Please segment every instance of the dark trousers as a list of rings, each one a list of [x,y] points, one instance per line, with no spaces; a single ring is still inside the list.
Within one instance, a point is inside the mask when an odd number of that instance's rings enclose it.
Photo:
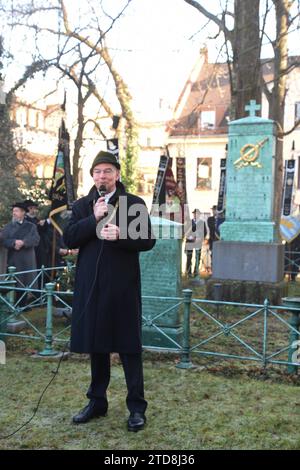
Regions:
[[[187,275],[191,275],[192,273],[192,262],[193,250],[187,250],[186,253],[187,257],[186,272]],[[201,249],[195,249],[195,259],[194,274],[195,276],[199,274],[199,269],[201,253]]]
[[[147,407],[147,403],[144,397],[144,382],[143,375],[142,354],[123,354],[119,354],[121,360],[126,380],[127,390],[128,391],[126,401],[127,407],[130,412],[137,412],[144,413]],[[110,353],[94,353],[90,355],[91,361],[91,383],[86,396],[90,399],[95,399],[99,408],[106,412],[108,407],[107,394],[106,392],[110,381]]]

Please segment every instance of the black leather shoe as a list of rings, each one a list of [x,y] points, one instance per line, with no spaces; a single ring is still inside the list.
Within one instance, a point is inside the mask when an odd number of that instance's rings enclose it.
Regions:
[[[136,432],[143,429],[146,423],[146,418],[144,414],[139,412],[135,412],[131,413],[128,419],[127,424],[128,431],[135,432]]]
[[[98,408],[96,402],[92,401],[90,401],[88,405],[79,412],[78,414],[74,416],[72,420],[74,424],[81,424],[86,423],[92,419],[98,417],[102,416],[106,416],[107,412],[102,410]]]

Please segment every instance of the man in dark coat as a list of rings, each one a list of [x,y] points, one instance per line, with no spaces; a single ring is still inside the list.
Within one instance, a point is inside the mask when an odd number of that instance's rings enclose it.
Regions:
[[[194,209],[193,214],[193,218],[185,236],[186,237],[185,250],[187,258],[186,269],[186,273],[188,277],[192,277],[192,264],[193,250],[195,250],[195,262],[193,276],[198,276],[199,272],[199,268],[201,255],[201,250],[203,241],[207,235],[207,229],[205,220],[201,218],[201,213],[199,209]]]
[[[120,166],[113,154],[101,151],[95,158],[90,171],[95,183],[89,194],[74,203],[70,221],[64,233],[64,241],[69,248],[79,248],[79,252],[75,280],[72,319],[71,342],[71,351],[81,353],[89,353],[91,358],[91,383],[86,396],[90,399],[89,404],[72,419],[75,424],[84,423],[95,417],[106,415],[108,405],[106,393],[110,378],[110,352],[118,352],[122,361],[128,392],[126,401],[130,414],[127,424],[129,431],[137,431],[143,428],[146,421],[145,414],[147,403],[144,397],[141,332],[141,292],[139,258],[139,252],[150,250],[154,245],[148,213],[143,200],[126,192],[124,186],[119,182]],[[138,218],[128,213],[140,214]]]
[[[217,206],[215,205],[211,207],[212,212],[212,216],[208,217],[207,222],[208,227],[209,231],[209,244],[211,252],[212,252],[213,248],[213,242],[219,239],[218,235],[216,231],[217,217],[218,212],[217,210]]]
[[[1,237],[3,241],[3,246],[7,248],[8,250],[7,262],[8,266],[15,266],[17,271],[28,271],[36,269],[36,261],[35,248],[38,244],[40,239],[35,225],[25,220],[26,206],[22,203],[15,203],[12,207],[12,221],[5,226],[1,234]],[[18,280],[17,287],[29,286],[36,287],[32,283],[37,273],[28,272],[23,274],[18,275]]]

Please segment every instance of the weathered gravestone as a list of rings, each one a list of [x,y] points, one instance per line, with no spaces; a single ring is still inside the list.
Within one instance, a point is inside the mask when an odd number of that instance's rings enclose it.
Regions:
[[[223,286],[223,300],[262,302],[269,295],[270,300],[277,303],[283,293],[284,263],[284,248],[279,238],[279,232],[274,213],[275,172],[276,127],[274,121],[255,116],[255,111],[259,108],[253,100],[245,109],[250,111],[250,116],[229,123],[229,149],[227,161],[226,198],[226,220],[221,226],[221,240],[213,244],[213,277],[208,286],[208,293],[211,297],[212,283],[221,282]]]
[[[142,296],[173,297],[181,296],[181,235],[182,225],[178,223],[157,217],[151,217],[152,228],[156,238],[156,245],[151,251],[140,254],[142,285]],[[177,348],[176,342],[181,344],[181,336],[182,332],[179,309],[178,307],[172,308],[179,302],[172,300],[149,299],[143,298],[143,345],[165,348]],[[169,312],[160,315],[167,310]]]

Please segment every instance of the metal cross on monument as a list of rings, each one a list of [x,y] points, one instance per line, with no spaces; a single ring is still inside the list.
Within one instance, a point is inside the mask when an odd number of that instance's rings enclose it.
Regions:
[[[245,108],[246,111],[249,111],[249,117],[255,117],[256,115],[256,111],[259,111],[261,108],[261,106],[257,104],[256,105],[256,100],[250,100],[250,101],[249,105],[246,105]]]

